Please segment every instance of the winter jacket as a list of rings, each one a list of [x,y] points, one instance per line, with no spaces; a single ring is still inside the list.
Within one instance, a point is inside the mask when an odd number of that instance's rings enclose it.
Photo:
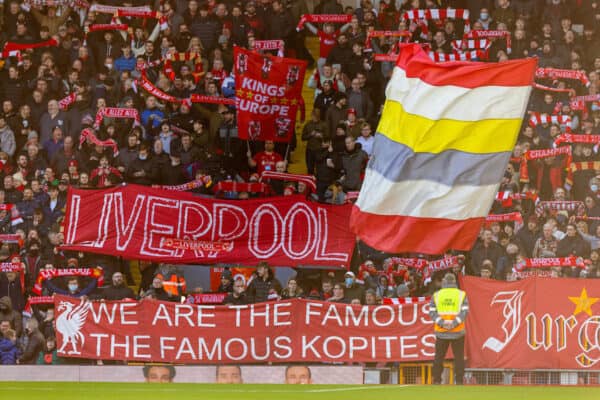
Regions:
[[[342,182],[342,186],[346,191],[359,190],[362,183],[361,175],[369,156],[363,151],[360,144],[356,142],[354,150],[350,152],[346,150],[341,157],[341,163],[344,173],[344,178]]]
[[[36,329],[36,330],[28,334],[28,341],[23,353],[19,358],[19,364],[36,364],[40,353],[44,348],[44,338],[40,331]]]
[[[12,157],[16,149],[16,145],[14,133],[7,124],[3,129],[0,129],[0,149],[7,154]]]
[[[261,302],[268,301],[269,293],[273,290],[278,293],[282,292],[281,291],[281,284],[276,278],[272,277],[266,280],[259,277],[255,277],[250,283],[248,287],[247,292],[252,301],[256,303]]]
[[[19,355],[18,349],[14,343],[10,340],[6,338],[2,338],[0,341],[0,365],[15,365]]]
[[[12,327],[16,332],[18,338],[23,331],[22,318],[21,314],[13,309],[12,302],[9,296],[5,296],[0,299],[0,321],[9,321]]]

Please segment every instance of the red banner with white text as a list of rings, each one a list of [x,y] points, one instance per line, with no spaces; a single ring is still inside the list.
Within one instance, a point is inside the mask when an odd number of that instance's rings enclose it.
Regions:
[[[191,364],[195,363],[324,362],[420,361],[433,359],[435,343],[432,324],[428,316],[428,301],[410,304],[363,306],[298,299],[236,306],[220,306],[196,304],[180,304],[156,301],[130,302],[93,302],[56,295],[55,301],[58,356],[145,362],[154,361]]]
[[[466,349],[469,367],[474,368],[547,369],[599,369],[600,363],[600,281],[592,279],[573,279],[531,278],[514,282],[504,282],[465,276],[461,283],[469,298],[470,310],[466,321],[467,331]]]
[[[310,202],[300,196],[276,197],[267,201],[263,199],[236,201],[200,198],[184,192],[175,192],[135,185],[126,185],[102,190],[89,190],[69,189],[64,226],[65,242],[62,247],[67,250],[84,251],[167,263],[210,264],[215,263],[255,265],[260,261],[267,261],[274,266],[317,265],[348,268],[356,240],[349,230],[350,205],[331,206]]]
[[[235,76],[238,134],[241,139],[264,141],[269,140],[288,142],[295,131],[295,124],[297,111],[301,101],[306,63],[305,61],[260,54],[256,52],[235,47],[234,53],[235,65]]]

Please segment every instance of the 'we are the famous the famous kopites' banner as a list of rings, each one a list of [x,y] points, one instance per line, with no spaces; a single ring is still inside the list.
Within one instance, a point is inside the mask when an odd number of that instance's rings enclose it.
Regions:
[[[254,265],[260,261],[266,261],[275,266],[319,265],[348,268],[356,240],[348,229],[350,210],[349,205],[333,206],[309,202],[300,196],[278,197],[270,199],[231,201],[201,198],[187,193],[173,192],[136,185],[126,185],[103,190],[87,190],[69,189],[64,226],[65,244],[61,247],[66,250],[83,251],[161,262],[184,263],[224,263]]]
[[[469,297],[470,311],[466,322],[467,332],[466,346],[469,366],[473,368],[559,369],[600,369],[600,281],[593,279],[570,279],[532,278],[510,283],[465,276],[461,284]]]
[[[396,305],[362,306],[300,299],[244,305],[218,306],[174,303],[148,300],[140,302],[95,302],[56,295],[55,300],[58,356],[128,361],[187,363],[328,362],[407,361],[429,360],[434,356],[435,342],[432,323],[428,315],[429,305],[427,301],[412,304]]]
[[[295,131],[296,114],[300,103],[306,65],[305,61],[259,54],[259,53],[235,47],[234,51],[235,67],[235,78],[238,133],[241,139],[264,141],[269,140],[284,142],[289,142]]]

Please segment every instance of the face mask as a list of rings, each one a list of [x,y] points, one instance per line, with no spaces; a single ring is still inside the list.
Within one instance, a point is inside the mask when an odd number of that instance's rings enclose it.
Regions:
[[[487,20],[489,15],[488,13],[481,13],[480,15],[480,19],[485,20]]]
[[[590,187],[591,191],[593,192],[597,192],[598,190],[598,185],[596,185],[592,184]]]
[[[112,69],[113,65],[111,64],[105,64],[105,67],[109,69]]]
[[[347,277],[349,278],[345,278],[345,282],[346,286],[351,286],[353,283],[353,278]]]
[[[69,283],[68,288],[71,292],[74,292],[78,289],[78,285],[76,284],[70,284]]]
[[[139,155],[139,159],[141,160],[145,160],[147,159],[147,155]]]

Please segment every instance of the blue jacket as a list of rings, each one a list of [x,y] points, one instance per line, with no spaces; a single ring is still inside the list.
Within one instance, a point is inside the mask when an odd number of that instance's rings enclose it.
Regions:
[[[115,70],[120,72],[125,71],[131,71],[135,70],[136,64],[136,58],[133,56],[126,58],[123,56],[121,56],[114,61],[114,68]]]
[[[15,344],[10,340],[6,338],[2,338],[0,341],[0,364],[5,365],[15,365],[18,358],[19,354],[18,350]]]

